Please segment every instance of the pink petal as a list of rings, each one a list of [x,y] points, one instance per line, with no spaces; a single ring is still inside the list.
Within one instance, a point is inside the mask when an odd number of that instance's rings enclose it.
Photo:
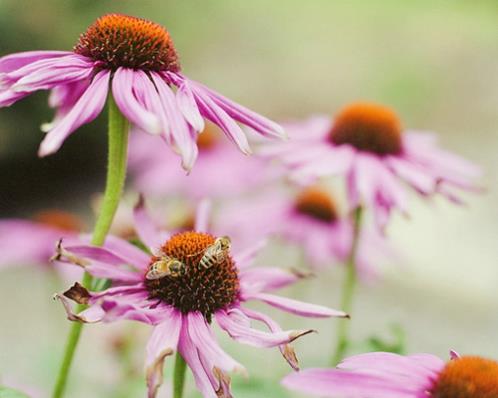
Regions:
[[[163,235],[157,226],[147,213],[144,200],[141,195],[140,198],[134,209],[133,216],[134,214],[134,224],[138,234],[141,241],[145,243],[154,254],[157,251],[165,240]]]
[[[195,222],[194,230],[198,232],[207,232],[209,227],[209,220],[211,212],[211,208],[212,202],[207,199],[203,199],[199,204],[196,209]]]
[[[305,276],[305,275],[274,267],[262,267],[260,268],[254,268],[241,271],[239,275],[240,281],[245,291],[249,291],[254,293],[258,292],[275,290],[280,289],[293,284]]]
[[[179,108],[178,107],[175,95],[166,82],[157,74],[153,73],[152,78],[157,88],[163,109],[171,126],[171,134],[174,140],[176,146],[182,157],[183,163],[183,167],[188,171],[191,169],[197,156],[197,148],[195,136],[191,134],[191,132]]]
[[[137,92],[137,86],[135,85],[136,73],[134,70],[120,67],[116,71],[113,77],[112,86],[112,92],[117,105],[125,117],[131,122],[141,129],[151,134],[161,134],[161,125],[158,116],[149,111],[140,101],[144,96],[144,92]]]
[[[303,371],[291,374],[285,377],[282,381],[283,385],[292,390],[323,397],[366,398],[415,398],[418,391],[414,391],[413,389],[384,380],[378,376],[359,374],[336,369],[308,369]]]
[[[276,138],[287,138],[283,128],[276,123],[232,101],[218,93],[197,82],[190,81],[193,87],[194,92],[199,93],[201,92],[212,100],[212,102],[225,111],[229,116],[243,124],[245,124],[264,136]]]
[[[0,73],[8,73],[21,68],[27,65],[38,61],[44,59],[61,57],[74,54],[74,53],[66,51],[27,51],[8,55],[0,58]]]
[[[53,129],[49,131],[40,146],[39,152],[39,156],[45,156],[55,152],[59,149],[65,139],[73,132],[82,125],[91,121],[99,115],[104,107],[107,95],[110,73],[106,71],[100,71],[94,78],[92,82],[84,93],[65,117],[56,124]]]
[[[290,313],[301,316],[317,318],[336,317],[349,317],[349,315],[341,311],[334,310],[327,307],[307,303],[287,298],[277,296],[265,293],[260,293],[256,294],[252,294],[244,296],[243,299],[248,300],[260,300],[270,305]]]
[[[233,254],[234,261],[239,269],[243,269],[252,265],[253,262],[259,253],[267,246],[268,241],[266,238],[261,240],[257,241],[254,245],[250,246],[244,250]]]
[[[269,333],[257,329],[251,328],[249,322],[244,313],[237,309],[232,309],[227,311],[221,310],[216,312],[215,316],[218,324],[224,330],[235,340],[241,343],[257,347],[268,348],[283,345],[289,343],[302,336],[311,332],[311,330],[297,330],[283,331],[281,330]]]
[[[245,371],[244,367],[227,354],[220,348],[212,331],[210,325],[208,325],[202,314],[195,312],[188,313],[188,333],[194,345],[201,351],[203,355],[210,359],[220,369],[228,372],[237,371],[244,373]]]
[[[178,106],[185,118],[192,127],[198,132],[203,132],[205,124],[197,106],[196,102],[188,81],[184,80],[179,86],[176,94],[176,98]]]
[[[156,397],[157,392],[164,379],[163,370],[164,362],[166,357],[172,355],[177,349],[179,343],[180,333],[182,326],[182,315],[172,308],[169,318],[155,327],[146,347],[146,377],[148,389],[148,398],[152,398]]]
[[[238,146],[241,151],[245,154],[251,154],[251,150],[245,134],[229,115],[221,108],[202,90],[195,88],[193,92],[200,111],[202,115],[220,127],[227,137]]]

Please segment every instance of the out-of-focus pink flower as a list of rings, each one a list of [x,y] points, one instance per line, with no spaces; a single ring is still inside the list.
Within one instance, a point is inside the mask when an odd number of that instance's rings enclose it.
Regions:
[[[437,357],[429,354],[418,354],[405,356],[389,353],[378,352],[358,355],[348,358],[338,365],[338,369],[309,369],[287,376],[282,382],[287,388],[305,393],[322,397],[365,398],[493,398],[498,397],[498,365],[496,361],[473,356],[466,356],[460,357],[452,351],[452,360],[446,363]]]
[[[479,190],[474,181],[481,173],[478,167],[466,160],[439,148],[433,134],[408,131],[404,132],[396,114],[384,106],[368,103],[355,103],[344,108],[333,120],[325,116],[317,116],[303,122],[286,126],[290,136],[290,141],[268,145],[261,150],[262,155],[279,158],[290,170],[291,177],[300,183],[308,184],[321,177],[332,176],[341,176],[345,179],[351,208],[362,204],[373,210],[379,227],[384,228],[393,209],[397,209],[404,213],[408,212],[407,200],[404,185],[408,185],[421,195],[428,196],[438,193],[457,203],[462,203],[454,192],[455,188],[470,191]]]
[[[83,227],[82,223],[77,217],[72,214],[56,210],[39,212],[32,220],[16,219],[6,219],[0,220],[0,268],[11,266],[37,265],[46,266],[50,265],[50,259],[53,255],[56,244],[62,237],[68,240],[77,238]]]
[[[44,156],[56,152],[68,136],[80,126],[93,120],[101,113],[110,89],[119,109],[130,122],[140,129],[151,134],[160,135],[168,145],[181,155],[183,167],[190,171],[197,156],[196,138],[204,127],[204,117],[219,126],[229,139],[236,144],[243,153],[250,153],[249,145],[245,135],[236,122],[244,124],[266,137],[283,137],[283,130],[279,125],[235,103],[197,82],[191,80],[181,73],[177,54],[169,33],[159,25],[143,19],[117,14],[108,14],[97,19],[80,37],[72,51],[34,51],[8,55],[0,59],[0,106],[8,106],[38,90],[52,90],[48,103],[57,110],[55,120],[43,127],[47,134],[40,147],[39,155]]]
[[[70,320],[86,322],[109,322],[125,319],[140,321],[155,326],[146,349],[146,375],[150,398],[154,397],[163,378],[162,371],[164,359],[178,350],[192,370],[198,389],[208,398],[231,397],[229,371],[244,371],[244,367],[222,350],[213,334],[211,322],[214,321],[236,341],[258,347],[279,347],[284,357],[294,369],[298,366],[295,354],[289,343],[312,330],[282,330],[276,322],[263,313],[248,309],[244,305],[246,301],[258,300],[285,311],[305,317],[346,317],[343,312],[274,295],[270,292],[296,282],[301,276],[276,268],[249,268],[257,252],[256,246],[232,255],[229,245],[219,246],[219,239],[207,232],[208,206],[204,201],[196,214],[195,230],[171,235],[165,231],[159,231],[140,205],[135,212],[136,228],[142,240],[154,254],[149,255],[126,242],[115,238],[113,247],[106,243],[106,248],[89,246],[84,244],[62,247],[68,262],[80,257],[79,263],[84,265],[86,270],[96,277],[110,279],[114,286],[102,292],[90,292],[77,284],[60,296]],[[90,306],[79,314],[74,314],[68,298]],[[260,322],[268,328],[268,332],[253,328],[250,322]],[[208,260],[202,260],[208,254]]]
[[[197,161],[197,165],[188,176],[175,166],[176,159],[164,155],[164,148],[152,136],[138,132],[131,137],[129,148],[131,173],[134,178],[134,187],[148,196],[169,195],[182,195],[195,200],[207,197],[225,197],[240,194],[256,188],[268,180],[273,169],[268,167],[267,162],[257,157],[241,157],[239,152],[232,145],[222,138],[216,126],[208,123],[203,132],[198,136],[197,143],[199,154]]]
[[[243,202],[238,201],[234,204],[225,207],[221,216],[217,218],[213,228],[227,233],[243,241],[253,241],[257,237],[263,235],[274,236],[285,240],[302,247],[304,252],[306,263],[317,270],[331,264],[344,264],[350,254],[354,232],[351,218],[340,215],[333,197],[324,189],[317,186],[310,186],[297,193],[274,189],[264,194]],[[364,227],[361,232],[356,260],[357,267],[360,277],[368,279],[375,275],[380,262],[393,255],[394,251],[389,247],[384,237],[375,229]]]

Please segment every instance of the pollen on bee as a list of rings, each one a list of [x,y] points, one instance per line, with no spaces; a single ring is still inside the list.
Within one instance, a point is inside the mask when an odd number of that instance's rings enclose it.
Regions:
[[[177,72],[180,68],[176,51],[168,31],[159,24],[143,19],[120,14],[108,14],[97,19],[80,37],[74,48],[74,52],[100,62],[103,68],[114,70],[121,67],[151,71],[168,71]]]
[[[498,362],[474,356],[466,356],[449,362],[440,373],[430,392],[432,398],[494,398],[498,397]]]
[[[361,102],[352,104],[342,109],[336,116],[329,137],[330,141],[336,145],[347,144],[351,145],[359,150],[374,153],[381,156],[392,154],[399,154],[402,150],[402,130],[401,123],[394,111],[387,107],[372,103],[362,103]]]

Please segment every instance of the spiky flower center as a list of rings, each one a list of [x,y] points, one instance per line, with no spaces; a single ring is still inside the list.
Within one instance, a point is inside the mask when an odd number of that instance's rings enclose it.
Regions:
[[[183,313],[199,311],[209,320],[214,312],[227,307],[237,300],[239,289],[239,281],[236,266],[229,253],[221,262],[216,262],[208,268],[201,265],[201,260],[208,248],[215,243],[215,237],[209,234],[189,231],[179,233],[173,236],[162,246],[160,255],[165,255],[180,261],[185,267],[182,273],[151,280],[145,279],[145,285],[149,293],[150,299],[164,302],[175,307]],[[160,256],[152,256],[150,266],[159,260]]]
[[[97,19],[80,37],[73,50],[76,53],[101,62],[103,68],[114,70],[121,67],[151,71],[168,71],[177,72],[180,68],[178,61],[178,57],[171,38],[167,30],[160,25],[144,19],[118,14],[108,14]]]
[[[374,153],[381,156],[392,154],[399,154],[402,149],[401,123],[397,116],[391,109],[381,105],[370,103],[353,103],[342,110],[335,118],[329,137],[332,142],[337,145],[346,144],[350,144],[359,150]]]
[[[309,187],[301,192],[296,199],[295,208],[298,213],[305,215],[319,221],[326,223],[332,223],[337,220],[338,217],[335,204],[329,194],[323,190],[317,187]]]
[[[71,213],[58,210],[44,210],[37,213],[33,216],[33,220],[42,224],[53,227],[60,230],[71,232],[81,231],[83,228],[83,224],[81,220],[75,215]]]
[[[431,391],[431,398],[498,398],[498,362],[478,357],[469,356],[450,361],[442,370]]]

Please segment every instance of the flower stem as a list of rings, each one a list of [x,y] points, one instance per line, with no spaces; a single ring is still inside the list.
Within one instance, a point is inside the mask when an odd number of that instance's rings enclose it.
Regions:
[[[175,363],[173,379],[173,398],[182,398],[183,396],[185,378],[186,370],[186,363],[185,361],[179,352],[176,352]]]
[[[108,100],[108,158],[106,183],[103,201],[96,223],[93,234],[91,243],[96,246],[102,246],[108,233],[122,195],[126,174],[127,153],[128,139],[128,123],[117,107],[111,93]],[[59,398],[63,397],[71,365],[83,326],[83,323],[75,322],[71,327],[66,344],[63,360],[59,372],[53,394],[53,398]],[[82,284],[87,288],[91,287],[93,280],[91,274],[85,273],[83,277]],[[76,311],[78,312],[84,309],[85,305],[78,305]]]
[[[358,206],[353,213],[353,235],[351,247],[348,259],[346,265],[346,273],[343,285],[341,300],[341,309],[349,314],[351,313],[354,292],[357,280],[356,263],[356,258],[360,235],[361,226],[362,208]],[[349,344],[349,340],[348,338],[350,321],[347,319],[338,319],[337,334],[337,340],[335,350],[332,359],[332,365],[335,366],[343,359]]]

